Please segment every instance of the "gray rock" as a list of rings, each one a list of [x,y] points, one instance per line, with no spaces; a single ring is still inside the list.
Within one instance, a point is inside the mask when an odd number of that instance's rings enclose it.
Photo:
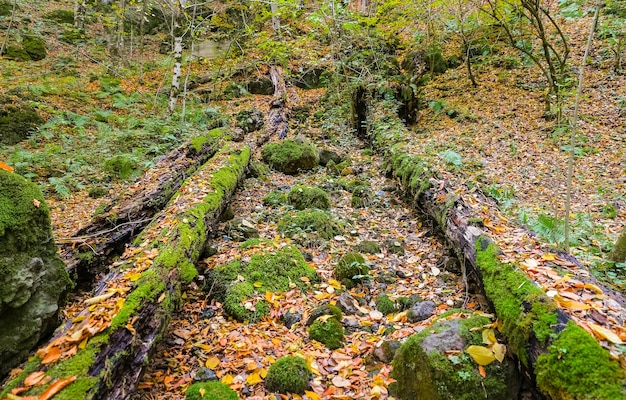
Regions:
[[[383,342],[380,346],[375,349],[373,355],[379,360],[384,363],[388,363],[392,361],[396,351],[401,345],[399,341],[393,340],[389,340]]]
[[[213,381],[218,380],[216,373],[212,370],[208,368],[202,367],[196,373],[194,377],[194,381],[200,382],[209,381]]]
[[[422,321],[427,319],[435,313],[436,307],[435,303],[431,301],[425,301],[413,305],[407,314],[407,318],[409,322],[417,322]]]
[[[255,238],[259,238],[259,232],[256,228],[250,221],[240,218],[236,218],[226,223],[224,230],[233,240],[238,241],[245,241],[246,239]]]
[[[451,350],[460,351],[464,349],[466,345],[465,339],[460,335],[459,328],[459,320],[445,321],[441,324],[449,327],[449,329],[444,330],[440,333],[433,334],[424,338],[421,344],[425,352],[428,353],[435,351],[439,351],[441,354]]]
[[[298,313],[294,313],[288,312],[287,313],[283,315],[282,320],[285,326],[289,329],[295,324],[301,321],[302,319],[302,315]]]
[[[357,314],[358,310],[355,305],[359,303],[348,293],[344,292],[338,297],[336,305],[346,314],[350,315]]]
[[[71,284],[65,265],[57,254],[57,248],[53,240],[48,208],[40,191],[36,185],[15,174],[0,170],[0,277],[0,376],[4,375],[20,362],[37,343],[41,338],[55,329],[58,323],[58,311]]]

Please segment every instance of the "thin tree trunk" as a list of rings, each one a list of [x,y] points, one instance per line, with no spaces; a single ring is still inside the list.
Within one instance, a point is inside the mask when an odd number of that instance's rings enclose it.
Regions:
[[[278,5],[276,1],[272,1],[270,4],[270,8],[272,16],[272,23],[273,29],[275,34],[278,34],[280,30],[281,25],[280,22],[280,18],[278,14]]]
[[[17,0],[14,0],[13,2],[11,14],[11,18],[8,25],[4,40],[0,46],[0,55],[2,55],[9,39],[10,35],[10,31],[12,27],[12,25],[15,19],[15,12],[17,5]]]
[[[169,112],[171,115],[175,110],[176,106],[178,97],[180,92],[180,80],[182,72],[182,36],[177,36],[174,40],[174,51],[173,55],[174,59],[174,66],[172,79],[170,91]]]
[[[74,5],[74,27],[80,30],[84,29],[85,16],[87,7],[85,0],[75,0]]]

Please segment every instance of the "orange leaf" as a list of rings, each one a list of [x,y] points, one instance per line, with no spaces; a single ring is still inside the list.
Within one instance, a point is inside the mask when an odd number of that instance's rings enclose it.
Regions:
[[[588,323],[589,327],[598,335],[602,338],[607,340],[615,344],[624,344],[624,343],[620,338],[620,337],[610,330],[603,327],[599,325],[592,323]]]
[[[56,381],[49,386],[38,398],[38,400],[48,400],[56,394],[65,387],[76,380],[76,376],[75,375],[71,377],[66,379],[61,379]]]
[[[37,371],[30,374],[26,377],[24,381],[24,385],[28,387],[33,386],[38,382],[44,377],[45,373],[44,371]]]
[[[13,172],[15,170],[12,167],[2,162],[0,162],[0,169],[1,169],[5,170],[9,172]]]
[[[55,347],[51,347],[45,356],[42,361],[42,364],[50,364],[55,362],[58,361],[61,356],[61,352],[59,348]]]
[[[478,367],[479,373],[484,379],[486,376],[486,372],[482,365],[480,365]]]
[[[169,375],[165,377],[163,383],[164,381],[164,384],[168,385],[170,383],[174,380],[174,376],[170,375]]]
[[[561,307],[576,310],[585,310],[591,308],[591,306],[590,305],[575,301],[567,299],[562,296],[558,294],[557,293],[554,297],[554,298]]]

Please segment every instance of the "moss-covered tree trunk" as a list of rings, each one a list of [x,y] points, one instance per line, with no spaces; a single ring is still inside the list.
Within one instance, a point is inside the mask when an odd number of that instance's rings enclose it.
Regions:
[[[375,100],[375,95],[369,94],[364,96],[354,96],[363,100],[365,104],[356,104],[355,109],[365,109],[366,123],[366,138],[384,157],[386,172],[396,178],[402,185],[405,192],[419,210],[425,211],[439,226],[463,262],[466,274],[475,278],[502,324],[501,332],[507,341],[509,351],[518,358],[529,376],[533,377],[540,392],[553,399],[608,399],[626,398],[626,378],[620,366],[598,342],[560,310],[556,304],[515,265],[501,263],[498,258],[498,249],[479,227],[471,225],[472,212],[462,199],[437,178],[433,166],[410,153],[411,136],[395,112],[395,106],[391,102]]]
[[[181,186],[185,178],[189,176],[217,152],[222,142],[223,132],[219,129],[215,129],[184,144],[169,153],[126,191],[119,196],[111,203],[85,227],[81,229],[62,246],[62,256],[66,261],[68,268],[79,283],[89,283],[106,267],[113,257],[119,256],[124,249],[124,245],[129,241],[151,222],[153,218],[167,203]]]
[[[613,249],[610,254],[609,259],[615,262],[621,263],[626,262],[626,228],[625,226],[621,234],[618,238],[615,244]]]
[[[199,259],[209,233],[234,192],[250,160],[250,147],[227,145],[210,161],[186,181],[164,211],[142,234],[137,248],[127,252],[122,264],[102,285],[100,295],[86,301],[88,307],[67,327],[57,333],[52,341],[40,349],[21,374],[7,383],[0,395],[0,399],[15,388],[23,386],[25,377],[35,371],[42,371],[50,378],[50,384],[28,388],[21,396],[37,396],[57,380],[70,379],[75,381],[55,395],[55,400],[96,399],[127,399],[132,393],[155,345],[166,328],[170,316],[181,300],[181,289],[197,275],[194,265]]]

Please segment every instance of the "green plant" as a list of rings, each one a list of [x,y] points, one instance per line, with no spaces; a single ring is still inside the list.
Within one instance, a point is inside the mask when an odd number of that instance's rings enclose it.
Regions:
[[[505,210],[511,207],[515,200],[515,191],[513,187],[509,185],[500,185],[493,182],[486,190],[485,194],[493,199]]]
[[[447,150],[440,152],[439,155],[445,162],[455,167],[455,168],[459,168],[462,166],[463,160],[462,156],[459,154],[451,150],[447,149]]]
[[[436,100],[429,102],[428,107],[434,111],[435,113],[439,113],[444,110],[447,106],[446,102],[442,100]]]

